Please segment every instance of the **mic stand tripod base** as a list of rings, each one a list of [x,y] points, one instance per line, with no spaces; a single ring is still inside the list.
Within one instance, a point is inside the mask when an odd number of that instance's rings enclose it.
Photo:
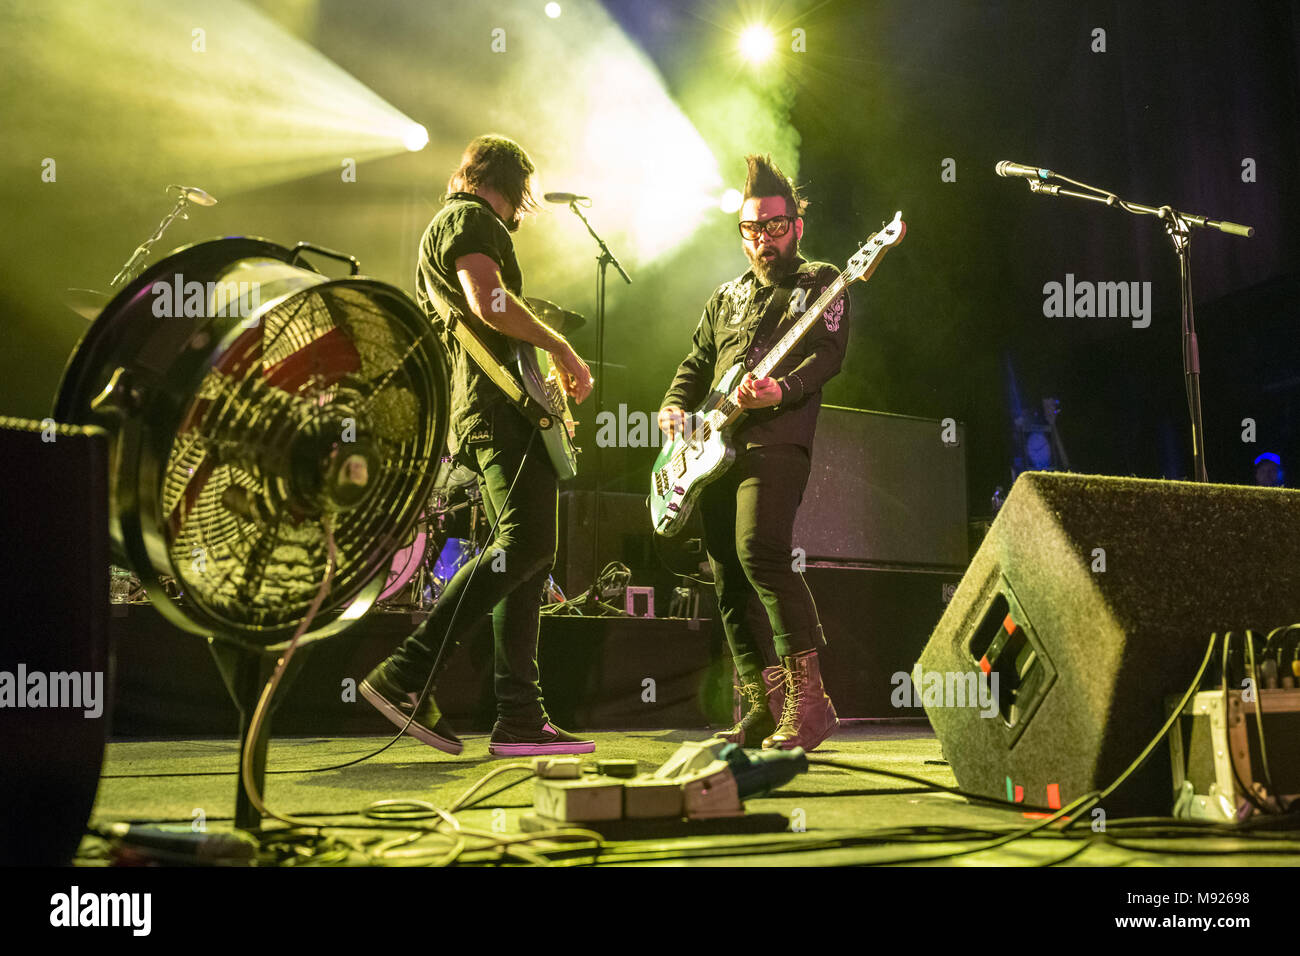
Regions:
[[[541,614],[549,616],[586,616],[597,617],[626,616],[623,609],[606,603],[594,596],[598,593],[594,586],[564,601],[542,607]]]

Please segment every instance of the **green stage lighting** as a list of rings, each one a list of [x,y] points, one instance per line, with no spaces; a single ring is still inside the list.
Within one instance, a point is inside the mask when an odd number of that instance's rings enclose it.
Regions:
[[[743,30],[739,39],[739,44],[741,55],[752,64],[760,64],[768,60],[772,55],[775,49],[775,37],[769,29],[760,25],[752,25]]]

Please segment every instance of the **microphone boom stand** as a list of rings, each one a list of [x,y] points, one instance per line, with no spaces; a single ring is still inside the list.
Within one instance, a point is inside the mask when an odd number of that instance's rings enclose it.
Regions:
[[[1117,207],[1136,215],[1151,215],[1161,220],[1179,261],[1184,381],[1191,425],[1194,481],[1208,483],[1204,446],[1204,431],[1200,390],[1200,357],[1194,322],[1193,295],[1190,273],[1190,244],[1192,227],[1215,229],[1226,234],[1244,237],[1253,237],[1254,228],[1230,222],[1213,220],[1203,216],[1180,212],[1167,205],[1158,208],[1122,200],[1116,194],[1052,173],[1053,177],[1089,191],[1084,193],[1031,179],[1028,183],[1031,193],[1076,198],[1101,203],[1109,207]]]
[[[152,247],[176,218],[188,219],[187,208],[193,201],[189,188],[172,186],[168,190],[179,189],[180,193],[176,204],[162,220],[152,235],[136,248],[118,273],[110,282],[110,287],[115,287],[130,281],[139,270],[150,252]],[[199,191],[200,199],[204,195]],[[215,204],[215,200],[210,201]]]
[[[582,222],[598,247],[595,325],[596,329],[598,374],[595,381],[595,415],[597,420],[603,408],[603,383],[605,376],[604,349],[604,335],[606,308],[606,274],[608,266],[612,264],[626,283],[630,285],[632,280],[604,241],[596,232],[579,207],[579,198],[574,198],[569,203],[569,208]],[[599,552],[601,474],[601,447],[597,440],[595,452],[595,481],[593,487],[592,549],[592,584],[586,596],[585,606],[592,610],[598,605],[602,606],[598,584],[601,570]]]

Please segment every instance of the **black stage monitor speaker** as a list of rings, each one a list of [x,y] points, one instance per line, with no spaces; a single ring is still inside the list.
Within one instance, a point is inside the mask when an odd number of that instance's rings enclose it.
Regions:
[[[106,738],[112,682],[109,647],[108,444],[102,430],[0,417],[0,457],[6,464],[0,484],[0,543],[6,558],[0,577],[0,604],[4,614],[0,642],[0,864],[57,865],[70,863],[85,829],[95,797]]]
[[[1019,477],[923,652],[913,676],[913,693],[931,693],[924,706],[962,789],[1043,806],[1059,806],[1112,783],[1141,751],[1166,720],[1165,697],[1182,693],[1191,682],[1213,632],[1269,629],[1300,621],[1300,491],[1151,480],[1030,472]],[[1135,775],[1102,804],[1106,814],[1170,814],[1173,802],[1168,745],[1162,743]],[[969,696],[983,670],[989,692],[997,676],[998,694],[972,706]]]

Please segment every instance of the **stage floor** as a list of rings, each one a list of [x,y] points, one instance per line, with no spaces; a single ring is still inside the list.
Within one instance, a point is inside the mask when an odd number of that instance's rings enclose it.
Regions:
[[[618,841],[602,852],[601,864],[702,865],[826,865],[919,862],[935,856],[934,865],[1045,865],[1064,858],[1069,866],[1295,866],[1297,855],[1267,851],[1277,838],[1206,834],[1169,837],[1137,832],[1113,819],[1103,835],[1080,823],[1081,839],[1046,832],[995,848],[953,856],[1040,822],[1020,812],[978,804],[903,781],[817,765],[767,798],[746,801],[748,813],[778,813],[803,822],[807,830],[701,836],[683,823],[652,840]],[[201,811],[210,830],[229,828],[233,816],[235,739],[120,740],[109,743],[92,822],[135,821],[191,823]],[[345,828],[367,804],[381,800],[422,800],[446,807],[501,761],[488,755],[486,735],[465,735],[466,753],[453,759],[408,737],[373,759],[342,770],[268,775],[266,800],[277,813],[333,820],[352,839],[374,838]],[[928,725],[914,721],[852,721],[815,755],[912,775],[946,786],[957,784]],[[294,738],[273,740],[268,767],[299,769],[334,765],[364,755],[385,743],[384,737]],[[598,732],[596,757],[637,759],[643,772],[658,766],[684,741],[706,739],[708,730]],[[528,780],[457,815],[466,827],[519,833],[519,817],[531,809],[533,783]],[[77,861],[82,866],[104,865],[104,842],[87,836]],[[461,862],[495,862],[496,855],[469,853]],[[517,774],[490,782],[488,791],[514,778]],[[578,863],[584,855],[576,852],[565,862]]]

